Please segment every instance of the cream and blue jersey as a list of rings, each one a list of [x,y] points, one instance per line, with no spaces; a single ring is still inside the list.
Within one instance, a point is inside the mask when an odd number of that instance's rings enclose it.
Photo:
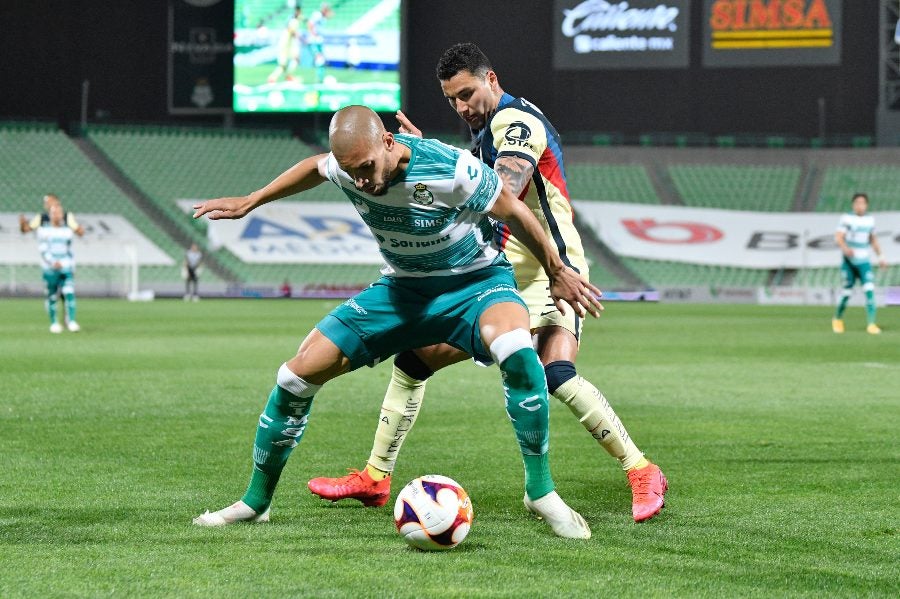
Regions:
[[[58,226],[45,225],[38,228],[36,232],[38,240],[42,267],[45,272],[60,272],[71,274],[74,270],[74,257],[71,250],[71,246],[74,233],[68,226]],[[54,267],[55,262],[62,266],[58,271]]]
[[[836,231],[844,233],[844,238],[847,245],[853,252],[853,258],[844,258],[855,265],[869,264],[872,252],[871,243],[871,238],[874,233],[874,217],[868,214],[861,216],[851,212],[842,215]]]
[[[492,168],[498,159],[507,156],[524,159],[534,167],[533,175],[520,196],[541,224],[547,236],[554,244],[563,262],[587,276],[588,269],[580,236],[574,226],[574,216],[568,192],[560,136],[541,110],[529,101],[504,93],[494,113],[490,115],[483,128],[473,132],[473,152]],[[509,228],[502,223],[497,223],[496,241],[515,268],[520,290],[533,281],[543,282],[548,279],[540,264],[527,248],[511,234]]]
[[[398,134],[394,140],[410,148],[411,154],[407,169],[390,182],[386,195],[372,196],[356,189],[352,177],[342,170],[331,153],[327,159],[327,176],[352,202],[377,241],[386,264],[381,274],[402,277],[446,276],[475,271],[503,259],[493,240],[492,224],[487,215],[501,192],[501,181],[495,172],[469,153],[434,140]]]

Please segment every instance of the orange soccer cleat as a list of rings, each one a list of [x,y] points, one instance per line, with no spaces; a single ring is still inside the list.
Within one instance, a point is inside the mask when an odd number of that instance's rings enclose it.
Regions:
[[[334,502],[343,499],[356,499],[360,501],[367,507],[380,507],[386,504],[390,496],[390,489],[391,479],[390,475],[380,481],[373,480],[366,469],[359,471],[355,469],[350,469],[351,473],[343,477],[333,478],[322,477],[311,479],[308,483],[308,487],[312,493],[324,499]]]
[[[667,479],[657,465],[651,463],[645,467],[628,471],[627,474],[632,491],[632,511],[635,522],[641,522],[649,519],[658,514],[664,506],[664,496],[668,487]]]

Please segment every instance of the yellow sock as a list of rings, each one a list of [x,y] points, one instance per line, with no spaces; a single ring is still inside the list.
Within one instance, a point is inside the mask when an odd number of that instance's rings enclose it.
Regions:
[[[640,469],[645,467],[649,465],[651,463],[646,458],[642,456],[639,462],[634,466],[626,470],[628,471]]]
[[[553,396],[565,403],[588,431],[610,455],[617,459],[626,471],[636,467],[644,459],[642,454],[631,439],[626,429],[606,399],[596,387],[580,376],[576,376],[561,385],[553,392]]]
[[[414,424],[424,396],[426,381],[421,381],[411,378],[395,366],[382,405],[378,425],[368,463],[367,469],[374,480],[382,480],[374,475],[373,469],[385,474],[381,478],[393,471],[398,453],[407,434]]]
[[[386,472],[375,467],[370,464],[366,464],[366,470],[370,477],[375,481],[380,481],[386,478],[391,475],[391,472]]]

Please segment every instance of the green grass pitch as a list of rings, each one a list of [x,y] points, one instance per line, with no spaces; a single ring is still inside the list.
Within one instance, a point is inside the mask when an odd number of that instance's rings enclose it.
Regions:
[[[334,302],[271,300],[133,303],[79,298],[80,334],[49,335],[41,300],[0,299],[0,597],[701,597],[900,597],[898,523],[900,392],[900,309],[881,309],[882,336],[865,335],[862,309],[849,310],[845,336],[830,333],[831,308],[609,304],[601,320],[588,322],[578,370],[602,388],[638,444],[667,473],[671,487],[662,515],[639,526],[630,519],[630,495],[623,474],[560,403],[551,400],[551,459],[559,492],[590,522],[594,538],[585,542],[557,539],[522,507],[523,474],[513,433],[504,411],[498,371],[463,363],[434,376],[418,423],[404,446],[393,489],[426,472],[448,475],[462,483],[472,497],[476,520],[467,541],[449,553],[428,554],[408,549],[394,529],[390,507],[369,510],[356,502],[324,503],[306,490],[307,479],[364,465],[390,365],[358,371],[328,384],[316,398],[306,436],[285,470],[270,525],[203,529],[190,525],[191,517],[237,500],[246,486],[254,427],[281,362],[293,354],[303,336]]]

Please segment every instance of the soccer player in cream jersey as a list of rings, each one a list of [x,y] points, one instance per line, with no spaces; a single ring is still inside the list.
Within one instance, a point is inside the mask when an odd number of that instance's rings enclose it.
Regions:
[[[475,44],[467,43],[451,47],[442,56],[436,69],[441,87],[450,105],[472,130],[475,155],[494,168],[507,187],[531,210],[543,227],[543,235],[555,245],[563,261],[587,277],[588,272],[580,237],[573,224],[573,214],[567,191],[561,146],[558,134],[540,110],[525,99],[513,97],[503,91],[488,59]],[[580,341],[583,320],[572,310],[560,309],[549,293],[548,276],[537,260],[502,221],[496,225],[495,236],[514,267],[518,288],[529,307],[531,333],[546,374],[550,393],[565,404],[605,451],[617,460],[626,473],[632,490],[632,515],[635,521],[645,521],[660,512],[668,484],[661,470],[642,455],[608,401],[594,385],[577,374],[574,364]],[[340,478],[319,477],[308,482],[311,492],[331,501],[348,498],[358,499],[368,506],[384,506],[390,495],[390,479],[402,442],[414,423],[424,395],[426,379],[438,369],[467,358],[457,350],[446,345],[405,352],[396,357],[391,383],[386,393],[371,454],[365,468]],[[402,113],[398,113],[402,131],[422,135]]]
[[[590,538],[590,527],[557,494],[548,464],[549,407],[543,371],[529,335],[527,308],[516,290],[511,265],[493,243],[490,217],[503,220],[551,274],[551,293],[555,303],[581,314],[599,315],[598,289],[566,264],[543,235],[539,221],[502,184],[497,174],[469,153],[435,141],[388,133],[376,114],[363,106],[350,106],[335,113],[329,129],[330,153],[306,158],[260,190],[245,197],[221,198],[196,204],[195,217],[240,218],[259,205],[310,189],[330,179],[352,202],[378,242],[385,265],[382,278],[325,316],[303,341],[296,356],[282,365],[257,427],[250,484],[241,500],[216,512],[207,512],[194,519],[196,525],[221,526],[238,522],[268,522],[272,497],[288,456],[304,435],[314,394],[326,381],[365,365],[371,365],[409,349],[446,342],[485,363],[496,362],[500,367],[508,412],[525,465],[525,505],[548,523],[555,534],[568,538]]]
[[[844,333],[845,329],[843,317],[857,279],[862,286],[866,297],[867,332],[871,334],[880,334],[881,330],[876,323],[876,309],[874,293],[874,275],[871,262],[872,249],[879,258],[879,266],[883,268],[887,266],[874,230],[874,217],[868,214],[869,201],[866,194],[858,193],[852,197],[852,211],[842,215],[835,236],[843,255],[841,270],[843,288],[832,323],[834,333]]]

